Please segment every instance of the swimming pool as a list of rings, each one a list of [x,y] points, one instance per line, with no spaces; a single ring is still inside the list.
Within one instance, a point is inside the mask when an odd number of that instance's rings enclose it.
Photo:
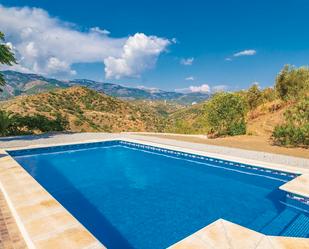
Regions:
[[[220,218],[224,219],[266,234],[273,235],[309,237],[309,218],[307,206],[301,205],[296,208],[286,206],[286,194],[277,188],[297,175],[208,157],[123,141],[110,141],[105,142],[13,151],[9,152],[32,176],[108,248],[164,248],[169,246]]]

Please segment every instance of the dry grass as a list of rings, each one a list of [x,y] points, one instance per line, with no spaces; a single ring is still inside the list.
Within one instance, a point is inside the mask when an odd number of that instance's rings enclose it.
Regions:
[[[277,100],[270,102],[266,103],[260,106],[256,109],[248,113],[247,122],[247,134],[270,137],[275,126],[281,124],[284,119],[284,113],[290,105]]]

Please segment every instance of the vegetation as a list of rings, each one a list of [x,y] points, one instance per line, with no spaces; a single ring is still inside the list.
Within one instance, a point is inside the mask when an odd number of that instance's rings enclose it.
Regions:
[[[293,107],[289,108],[284,114],[285,118],[285,122],[281,125],[276,126],[273,133],[273,137],[275,144],[279,145],[290,146],[297,146],[309,148],[309,97],[308,97],[298,103]]]
[[[214,136],[231,135],[231,136],[245,134],[246,132],[246,126],[245,119],[246,109],[244,100],[236,94],[230,93],[218,93],[208,102],[206,116],[210,127],[210,131]]]
[[[0,66],[1,64],[6,65],[12,65],[16,63],[16,61],[14,55],[9,47],[5,44],[4,45],[5,38],[4,34],[0,31]],[[0,87],[5,85],[5,81],[3,76],[0,72]],[[1,91],[1,87],[0,89]]]
[[[1,136],[20,135],[31,134],[41,132],[59,131],[63,131],[67,129],[68,122],[65,118],[60,115],[53,119],[48,119],[47,117],[37,114],[30,116],[22,116],[18,114],[8,113],[3,110],[0,110],[0,132]]]
[[[296,68],[291,66],[285,66],[281,72],[277,76],[274,88],[270,87],[262,89],[256,84],[252,85],[248,90],[244,90],[232,93],[223,93],[215,95],[209,100],[203,103],[176,111],[169,115],[169,121],[166,128],[167,132],[191,134],[207,134],[212,137],[242,134],[257,135],[267,137],[271,137],[276,145],[285,146],[295,146],[308,147],[308,125],[309,121],[307,117],[309,112],[308,108],[309,86],[308,88],[309,75],[307,67]]]
[[[298,100],[306,96],[308,96],[309,90],[309,69],[308,67],[304,67],[296,68],[292,66],[288,65],[286,65],[278,75],[276,79],[275,86],[275,88],[280,98],[285,101],[292,100]]]
[[[0,110],[0,134],[1,136],[5,136],[8,135],[8,129],[11,125],[12,124],[12,120],[9,114],[2,110]]]
[[[274,143],[278,145],[289,146],[309,147],[309,67],[303,67],[297,68],[287,65],[286,65],[276,78],[275,88],[281,100],[286,104],[292,105],[285,111],[283,124],[277,125],[274,130],[272,136]]]
[[[254,109],[261,104],[263,99],[262,96],[262,91],[259,89],[258,84],[253,84],[248,90],[246,94],[248,106],[249,106],[250,110],[252,110]]]
[[[165,130],[167,132],[173,133],[194,134],[207,134],[209,131],[209,126],[206,119],[205,115],[206,109],[205,111],[206,102],[198,104],[185,108],[184,107],[174,111],[174,112],[170,113],[167,119]]]

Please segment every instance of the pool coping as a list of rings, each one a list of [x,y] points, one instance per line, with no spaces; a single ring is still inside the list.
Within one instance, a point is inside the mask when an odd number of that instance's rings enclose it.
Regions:
[[[0,187],[7,201],[18,226],[25,240],[28,247],[32,249],[37,248],[54,248],[61,243],[61,248],[77,248],[94,249],[105,248],[89,231],[56,200],[20,165],[7,153],[7,151],[49,147],[109,141],[125,141],[131,143],[135,143],[188,153],[242,163],[265,168],[293,173],[300,174],[299,176],[281,186],[280,189],[305,198],[309,198],[309,169],[292,167],[287,165],[282,165],[237,157],[228,156],[223,154],[215,153],[210,153],[198,150],[152,142],[119,136],[118,138],[95,139],[80,142],[62,143],[34,145],[23,147],[1,149],[0,154],[3,154],[0,160]],[[30,226],[38,226],[37,219],[49,226],[53,223],[53,229],[43,230],[34,229]],[[194,236],[194,234],[175,244],[178,246],[189,238],[190,242]],[[244,227],[236,225],[241,230],[245,229],[250,231],[255,232]],[[36,218],[32,210],[36,210],[39,214]],[[220,218],[217,223],[228,222]],[[309,244],[309,239],[297,239],[297,241],[304,240]],[[213,224],[209,224],[205,229]],[[277,237],[275,236],[265,236],[268,237]],[[20,202],[25,204],[21,206]],[[39,224],[41,228],[44,225]],[[64,218],[66,222],[62,222]],[[59,227],[63,227],[62,231]],[[22,179],[22,181],[17,180]]]

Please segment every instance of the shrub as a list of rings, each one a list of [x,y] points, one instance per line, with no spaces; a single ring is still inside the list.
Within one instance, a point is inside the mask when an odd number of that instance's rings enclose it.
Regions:
[[[12,122],[10,114],[4,111],[5,110],[0,110],[0,134],[1,136],[5,136],[8,135],[8,130]]]
[[[216,136],[229,135],[238,135],[245,134],[246,132],[245,113],[246,115],[246,106],[245,102],[242,97],[236,94],[228,93],[217,93],[207,104],[207,110],[206,114],[208,123],[210,127],[211,133]]]
[[[296,105],[295,107],[288,109],[285,113],[285,123],[281,125],[275,127],[272,136],[275,144],[279,145],[290,146],[309,147],[309,96]]]
[[[18,114],[9,114],[4,111],[0,111],[0,136],[14,135],[18,135],[31,134],[37,131],[43,132],[56,131],[62,131],[68,129],[68,123],[67,119],[60,114],[55,114],[56,118],[51,120],[46,117],[42,115],[37,114],[32,116],[22,116]]]

